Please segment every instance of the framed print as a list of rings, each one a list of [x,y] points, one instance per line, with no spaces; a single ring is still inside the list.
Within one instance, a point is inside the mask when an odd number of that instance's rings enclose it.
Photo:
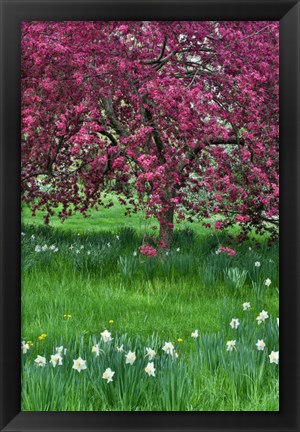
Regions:
[[[52,1],[2,0],[1,146],[1,431],[65,430],[153,430],[204,431],[247,430],[298,431],[299,375],[299,225],[299,2],[295,1],[131,1]]]

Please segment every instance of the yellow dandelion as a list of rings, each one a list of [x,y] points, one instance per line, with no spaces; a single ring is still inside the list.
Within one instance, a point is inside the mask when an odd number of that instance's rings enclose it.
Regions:
[[[179,342],[183,342],[183,339],[182,338],[178,338],[177,341]]]
[[[72,315],[70,314],[64,314],[64,316],[63,314],[64,318],[68,319],[72,317]]]
[[[107,321],[110,323],[108,324],[113,324],[115,322],[112,320]]]

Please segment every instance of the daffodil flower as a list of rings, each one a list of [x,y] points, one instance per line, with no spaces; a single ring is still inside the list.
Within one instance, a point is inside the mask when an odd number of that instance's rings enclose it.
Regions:
[[[197,339],[199,336],[198,330],[195,330],[195,331],[191,333],[191,337],[195,339]]]
[[[163,352],[164,350],[166,354],[173,356],[174,352],[174,345],[170,342],[165,342],[165,344],[162,348]]]
[[[156,353],[156,351],[148,347],[147,349],[146,347],[146,358],[147,356],[150,361],[155,357]]]
[[[152,362],[148,362],[148,363],[145,369],[144,369],[146,373],[147,373],[149,377],[151,376],[155,377],[155,371],[156,369],[154,367],[154,363]]]
[[[58,354],[51,355],[51,359],[50,359],[49,363],[52,363],[52,366],[55,367],[57,366],[55,365],[62,365],[62,359],[61,355],[57,353]]]
[[[96,345],[92,347],[92,352],[96,354],[96,357],[100,355],[101,354],[99,353],[104,351],[100,349],[99,344],[96,344]]]
[[[240,324],[238,319],[234,318],[233,318],[230,323],[231,328],[233,329],[237,329]]]
[[[103,374],[102,377],[103,379],[107,380],[107,384],[108,383],[113,381],[113,377],[115,373],[115,372],[110,369],[112,368],[107,368]]]
[[[263,310],[262,310],[258,316],[257,315],[256,319],[259,325],[264,322],[268,317],[269,319],[268,312]]]
[[[133,365],[133,363],[134,363],[136,359],[136,355],[135,352],[133,352],[129,351],[126,355],[125,357],[126,359],[125,363],[128,364]]]
[[[77,358],[79,359],[73,360],[73,364],[72,368],[76,370],[80,373],[82,369],[83,370],[87,369],[86,363],[85,359],[84,361],[81,357]]]
[[[123,343],[120,347],[116,347],[116,351],[119,352],[123,352],[124,351],[123,347]]]
[[[271,363],[273,363],[278,364],[279,360],[279,351],[275,352],[273,350],[269,356],[270,362]]]
[[[243,310],[245,311],[250,309],[251,305],[250,306],[250,302],[246,302],[241,306],[243,306]]]
[[[262,340],[264,339],[259,340],[259,338],[256,344],[257,350],[262,351],[265,349],[265,345],[266,345],[264,341]]]
[[[67,350],[68,349],[64,348],[64,346],[58,346],[60,347],[56,347],[56,353],[60,355],[64,354],[65,355]]]
[[[271,281],[268,277],[267,279],[266,279],[264,284],[267,286],[270,286],[272,282]]]
[[[231,340],[226,342],[227,350],[228,351],[233,351],[233,349],[236,349],[236,340]]]
[[[30,348],[30,346],[28,342],[27,343],[24,341],[22,341],[21,347],[23,355],[24,354],[28,353],[27,352]]]
[[[40,367],[45,367],[46,363],[47,362],[45,357],[38,355],[36,359],[33,361]]]
[[[105,343],[110,341],[112,340],[111,335],[111,333],[107,330],[103,330],[105,331],[101,332],[101,335],[102,339]]]

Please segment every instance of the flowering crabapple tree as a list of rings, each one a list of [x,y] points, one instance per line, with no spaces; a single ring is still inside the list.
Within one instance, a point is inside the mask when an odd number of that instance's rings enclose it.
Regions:
[[[216,230],[238,223],[241,227],[241,240],[254,227],[258,233],[269,231],[274,238],[277,234],[279,189],[278,172],[278,117],[279,113],[278,94],[279,27],[277,22],[67,22],[22,22],[22,200],[31,205],[33,214],[39,209],[44,211],[46,224],[57,207],[62,221],[78,210],[86,217],[90,208],[113,204],[107,201],[113,192],[128,213],[143,209],[148,217],[154,217],[159,223],[159,242],[161,250],[171,249],[174,220],[200,220],[208,226],[212,219]]]

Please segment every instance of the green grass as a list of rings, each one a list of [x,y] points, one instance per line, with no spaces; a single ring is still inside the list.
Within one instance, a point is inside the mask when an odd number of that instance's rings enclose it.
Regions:
[[[37,410],[152,410],[255,411],[278,410],[278,366],[269,362],[268,353],[278,350],[278,245],[268,248],[264,239],[231,246],[238,253],[233,257],[215,253],[220,243],[224,245],[228,234],[205,230],[200,224],[193,224],[193,230],[188,230],[188,225],[176,227],[173,251],[164,259],[143,257],[138,251],[146,228],[141,215],[135,215],[130,219],[124,218],[120,205],[114,208],[95,212],[87,220],[77,215],[61,225],[57,219],[50,228],[43,226],[41,215],[33,220],[27,208],[23,212],[22,261],[22,339],[33,341],[33,346],[22,357],[22,409],[26,411]],[[48,362],[56,347],[62,345],[68,349],[62,366],[39,368],[33,363],[37,355],[45,355]],[[148,345],[158,351],[155,359],[156,377],[148,377],[144,370],[146,365],[145,350]],[[125,364],[124,353],[116,353],[116,347],[123,343],[125,351],[136,350],[138,360],[131,366]],[[165,341],[172,341],[178,354],[178,359],[168,357],[161,349]],[[73,362],[79,355],[87,361],[88,368],[80,373],[72,369]],[[102,374],[108,366],[115,372],[114,381],[108,384],[102,378]],[[259,327],[255,318],[262,309],[268,311],[270,318]],[[112,333],[113,341],[105,344],[99,335],[105,328]],[[226,352],[226,341],[236,339],[238,348],[232,352]],[[105,352],[97,358],[91,350],[94,343],[99,343]],[[256,351],[255,343],[262,338],[266,341],[266,352]],[[241,323],[237,331],[228,326],[232,318],[239,318]],[[47,251],[35,253],[35,246],[48,245]],[[242,305],[246,301],[251,303],[251,311],[243,311]],[[190,335],[195,329],[199,330],[199,338],[195,341]],[[273,280],[269,288],[263,284],[266,278]],[[37,338],[43,333],[48,335],[43,342]],[[49,250],[51,244],[58,248],[57,252]],[[254,264],[257,260],[262,264],[258,269]]]

